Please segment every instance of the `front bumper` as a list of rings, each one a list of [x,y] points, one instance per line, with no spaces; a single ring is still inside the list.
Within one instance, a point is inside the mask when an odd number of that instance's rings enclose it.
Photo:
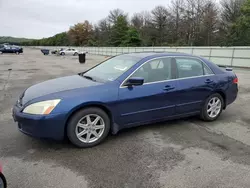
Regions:
[[[40,115],[33,115],[22,113],[18,107],[14,105],[13,109],[12,114],[14,121],[18,123],[18,129],[23,133],[29,135],[33,137],[50,139],[59,140],[63,140],[64,138],[64,131],[65,125],[66,119],[65,121],[66,115],[64,114],[60,114]]]
[[[19,53],[23,53],[23,49],[22,48],[18,50]]]

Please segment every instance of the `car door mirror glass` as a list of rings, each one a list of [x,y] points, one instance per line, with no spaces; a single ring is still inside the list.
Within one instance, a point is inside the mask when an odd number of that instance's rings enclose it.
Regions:
[[[136,86],[143,85],[144,82],[144,78],[140,77],[133,77],[129,78],[125,83],[124,86]]]

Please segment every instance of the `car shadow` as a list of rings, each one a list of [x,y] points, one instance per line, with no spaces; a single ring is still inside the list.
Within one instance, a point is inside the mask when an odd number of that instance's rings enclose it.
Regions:
[[[156,123],[143,125],[124,129],[119,131],[118,133],[114,135],[110,133],[103,143],[95,147],[103,147],[105,148],[111,145],[114,145],[118,140],[120,143],[120,140],[125,141],[125,142],[132,137],[134,137],[142,135],[146,132],[148,131],[155,132],[165,132],[179,130],[187,129],[188,128],[185,123],[186,122],[193,122],[199,124],[199,121],[205,123],[197,117],[187,117],[189,118],[184,118],[176,120],[172,120]],[[33,149],[40,150],[49,150],[54,151],[67,150],[71,150],[80,149],[70,143],[70,142],[67,137],[63,141],[59,141],[48,139],[41,139],[33,138],[29,136],[17,133],[17,138],[15,138],[16,141],[15,148],[11,147],[14,150],[8,150],[12,153],[14,152],[19,153],[20,151]],[[8,147],[7,145],[6,148]]]

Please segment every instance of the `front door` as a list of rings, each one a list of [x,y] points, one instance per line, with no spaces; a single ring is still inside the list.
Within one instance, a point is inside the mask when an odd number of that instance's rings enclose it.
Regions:
[[[127,87],[121,86],[119,90],[119,105],[120,121],[123,125],[127,125],[127,126],[140,123],[146,123],[171,116],[175,115],[176,96],[177,86],[176,80],[174,80],[175,76],[172,73],[171,63],[171,58],[165,58],[160,58],[147,62],[141,66],[138,70],[133,73],[130,77],[140,77],[144,78],[144,84],[140,86]]]
[[[71,49],[67,49],[66,51],[66,55],[71,55],[72,53]]]
[[[215,88],[217,81],[216,77],[209,67],[206,66],[203,62],[198,59],[194,58],[182,57],[178,57],[180,58],[175,58],[177,67],[178,92],[176,96],[177,96],[179,100],[176,109],[177,114],[185,114],[197,112],[201,110],[202,105],[205,100],[212,92]]]

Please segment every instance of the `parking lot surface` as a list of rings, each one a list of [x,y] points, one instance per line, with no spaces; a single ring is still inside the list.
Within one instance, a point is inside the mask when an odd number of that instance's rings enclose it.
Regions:
[[[0,160],[4,166],[4,171],[10,188],[70,188],[82,188],[86,187],[101,188],[135,188],[139,187],[156,188],[160,187],[171,188],[183,187],[188,188],[213,188],[217,187],[236,188],[250,188],[250,70],[234,69],[239,78],[239,95],[237,101],[226,109],[217,121],[210,123],[204,122],[195,117],[133,128],[120,132],[116,135],[110,135],[103,144],[87,149],[80,149],[76,148],[68,142],[59,142],[34,139],[19,132],[11,116],[11,107],[24,89],[32,85],[50,79],[75,74],[85,70],[104,60],[104,56],[87,55],[87,64],[78,64],[78,57],[69,56],[65,57],[53,56],[54,55],[44,56],[39,50],[31,49],[24,49],[24,55],[0,54]]]

